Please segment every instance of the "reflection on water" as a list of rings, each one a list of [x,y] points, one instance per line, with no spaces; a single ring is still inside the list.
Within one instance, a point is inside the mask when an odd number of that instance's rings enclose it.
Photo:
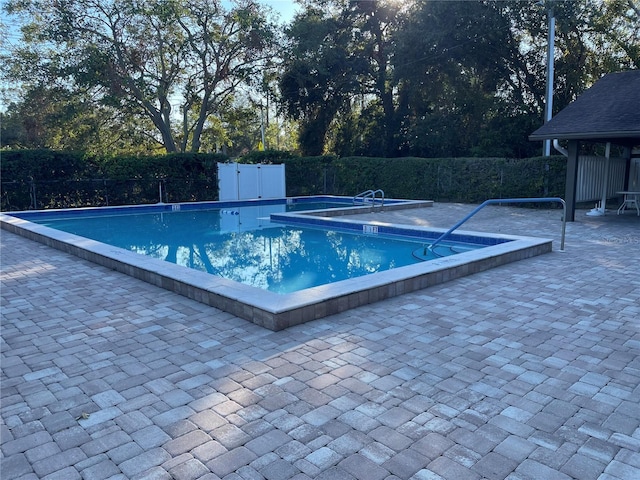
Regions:
[[[386,244],[378,239],[366,238],[338,232],[282,227],[273,227],[251,232],[232,233],[220,235],[216,240],[180,247],[177,263],[247,284],[277,292],[284,293],[388,269],[398,266],[396,246]],[[411,248],[405,248],[406,264],[414,263],[411,257]],[[392,249],[387,252],[383,250],[385,246]]]
[[[191,268],[278,293],[285,293],[411,264],[418,262],[411,254],[417,243],[374,236],[365,236],[342,232],[284,226],[271,224],[268,219],[269,212],[259,211],[246,212],[237,209],[233,212],[216,210],[111,216],[42,221],[48,226]]]

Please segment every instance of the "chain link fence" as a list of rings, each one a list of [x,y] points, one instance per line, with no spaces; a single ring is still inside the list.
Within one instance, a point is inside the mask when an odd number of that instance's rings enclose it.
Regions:
[[[287,196],[326,195],[352,196],[369,189],[383,189],[387,198],[419,199],[446,202],[480,203],[489,198],[545,197],[563,196],[564,192],[566,169],[566,160],[561,157],[540,157],[528,159],[431,159],[411,158],[389,159],[352,157],[338,158],[324,157],[283,159],[286,169]],[[217,170],[214,166],[193,172],[184,169],[185,175],[160,176],[151,172],[143,178],[123,179],[106,178],[90,179],[35,179],[31,177],[2,182],[1,211],[98,206],[204,201],[214,201],[219,199]]]
[[[44,209],[98,206],[129,205],[142,204],[201,201],[213,201],[218,199],[217,177],[201,178],[123,179],[39,180],[27,179],[2,182],[1,211],[14,211],[34,209]]]
[[[383,189],[387,198],[403,198],[445,202],[480,203],[491,198],[564,196],[566,169],[566,162],[563,158],[505,159],[418,159],[414,158],[398,159],[375,159],[350,157],[329,162],[286,161],[287,192],[289,196],[321,194],[352,196],[369,189]]]

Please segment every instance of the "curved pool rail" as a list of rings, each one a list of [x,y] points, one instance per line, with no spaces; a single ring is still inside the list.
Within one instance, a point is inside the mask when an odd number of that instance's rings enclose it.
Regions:
[[[491,199],[487,200],[481,204],[461,220],[444,233],[426,248],[432,251],[435,246],[486,206],[488,205],[508,203],[561,203],[563,207],[562,227],[561,238],[561,244],[560,251],[564,251],[566,227],[566,203],[562,198],[556,197],[544,197],[540,198],[521,198],[499,199]]]

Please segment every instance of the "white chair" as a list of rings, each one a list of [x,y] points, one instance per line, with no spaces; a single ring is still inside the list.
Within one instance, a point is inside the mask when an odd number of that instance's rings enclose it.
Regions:
[[[637,212],[638,216],[640,216],[640,192],[618,192],[624,195],[624,199],[617,211],[618,215],[622,213],[627,208],[635,208]]]

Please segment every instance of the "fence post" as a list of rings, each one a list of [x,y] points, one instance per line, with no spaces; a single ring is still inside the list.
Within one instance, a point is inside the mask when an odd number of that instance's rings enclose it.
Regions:
[[[30,203],[30,209],[37,209],[37,205],[36,190],[35,183],[33,177],[29,177],[29,182],[28,180],[29,185]]]
[[[103,179],[104,194],[106,205],[107,206],[109,206],[109,197],[107,183],[107,179]]]
[[[550,165],[549,163],[545,163],[544,167],[545,173],[543,174],[544,182],[544,191],[543,191],[545,198],[548,194],[549,190],[549,179]]]
[[[323,194],[326,195],[327,193],[327,170],[326,165],[323,169]]]

